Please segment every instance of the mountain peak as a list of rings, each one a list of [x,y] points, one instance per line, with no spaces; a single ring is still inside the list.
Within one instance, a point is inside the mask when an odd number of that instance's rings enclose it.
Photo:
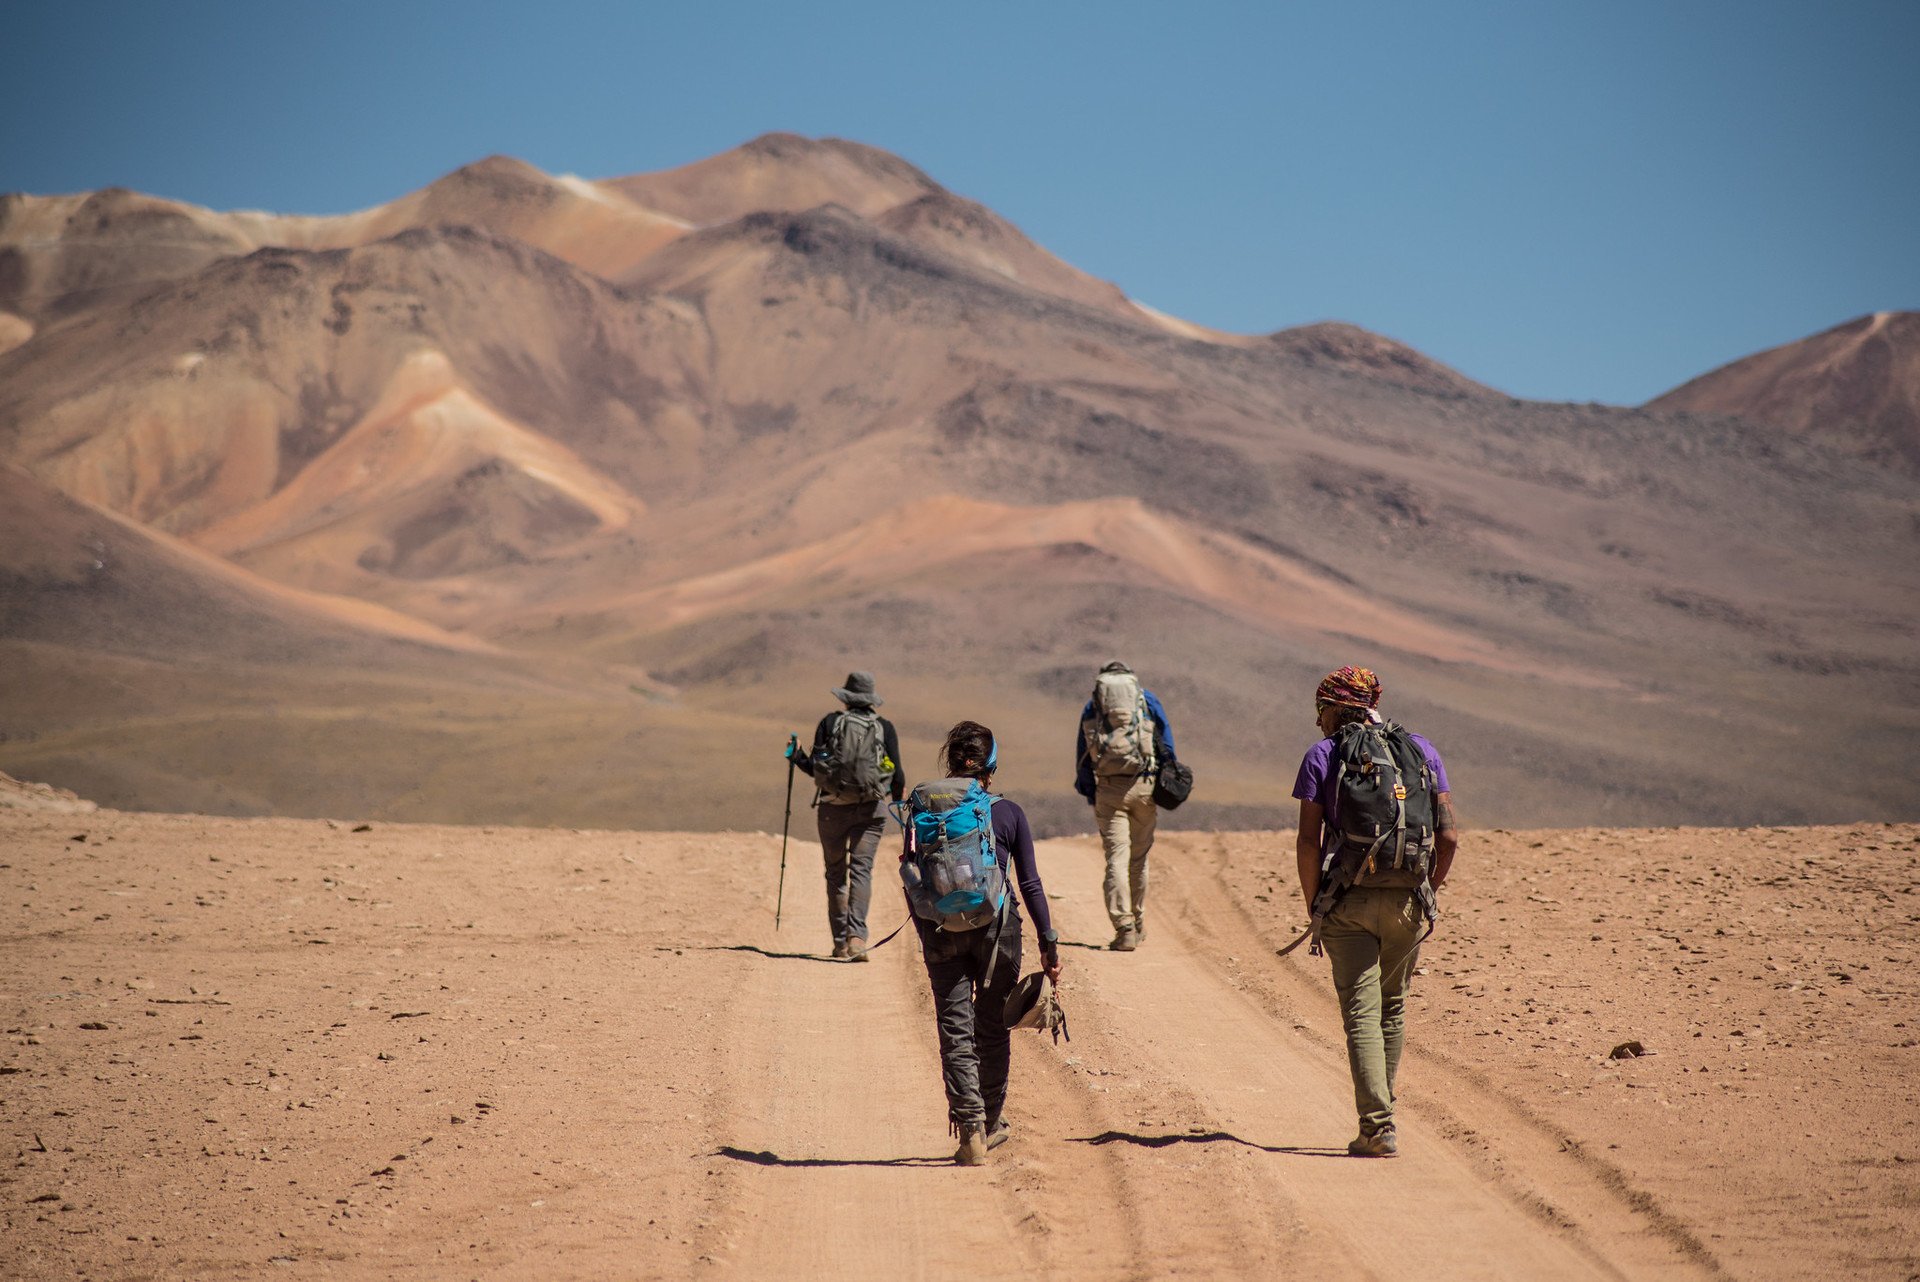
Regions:
[[[1858,316],[1814,335],[1747,356],[1702,375],[1648,402],[1648,408],[1734,416],[1831,442],[1871,457],[1903,460],[1920,466],[1920,311],[1881,311]]]
[[[798,211],[836,202],[867,218],[940,187],[927,174],[891,153],[866,145],[835,138],[813,139],[790,133],[768,133],[729,151],[676,168],[606,180],[602,185],[643,206],[701,225],[731,221],[759,211]]]

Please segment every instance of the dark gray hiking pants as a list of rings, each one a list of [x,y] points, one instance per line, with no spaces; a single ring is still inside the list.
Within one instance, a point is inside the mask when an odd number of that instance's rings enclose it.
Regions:
[[[878,843],[884,829],[885,813],[883,801],[846,804],[820,802],[815,813],[824,856],[829,922],[833,940],[838,944],[849,938],[868,939],[867,914],[870,899],[872,870]]]
[[[1006,1098],[1010,1059],[1010,1033],[1004,1019],[1004,1002],[1019,978],[1021,959],[1021,916],[1011,902],[999,928],[998,955],[989,986],[983,986],[996,928],[991,925],[972,931],[947,934],[917,916],[913,919],[923,942],[923,957],[932,988],[950,1122],[988,1124],[998,1121]]]

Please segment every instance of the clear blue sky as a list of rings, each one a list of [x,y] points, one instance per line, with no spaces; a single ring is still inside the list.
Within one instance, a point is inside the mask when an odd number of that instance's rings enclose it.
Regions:
[[[1012,219],[1047,248],[1157,307],[1217,327],[1248,332],[1342,318],[1402,339],[1480,379],[1522,396],[1635,403],[1727,360],[1873,310],[1920,308],[1920,1],[1519,0],[1509,3],[977,3],[546,3],[62,3],[16,0],[0,16],[0,189],[56,193],[117,184],[212,206],[329,213],[385,201],[489,152],[516,155],[550,171],[606,177],[681,164],[773,130],[853,138],[892,150]]]

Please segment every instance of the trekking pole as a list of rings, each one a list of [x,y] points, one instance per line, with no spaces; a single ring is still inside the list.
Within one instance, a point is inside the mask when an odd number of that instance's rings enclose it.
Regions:
[[[776,905],[776,932],[780,928],[784,891],[784,878],[791,813],[791,801],[795,768],[794,753],[797,749],[797,735],[790,734],[787,754],[789,766],[787,778],[785,812],[783,818],[783,825],[779,882]]]

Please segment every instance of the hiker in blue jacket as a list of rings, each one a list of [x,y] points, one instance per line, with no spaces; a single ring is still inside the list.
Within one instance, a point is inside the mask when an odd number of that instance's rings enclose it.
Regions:
[[[1021,922],[1018,904],[1008,894],[996,919],[972,929],[953,929],[932,919],[910,891],[908,897],[933,995],[950,1124],[960,1141],[954,1157],[958,1165],[979,1166],[1011,1133],[1003,1114],[1010,1066],[1010,1033],[1006,1015],[1007,998],[1021,976]],[[990,802],[992,850],[1002,869],[1008,870],[1038,934],[1043,969],[1052,983],[1059,980],[1061,961],[1044,888],[1038,873],[1029,823],[1020,805],[996,795]],[[998,758],[992,731],[976,722],[962,721],[949,730],[940,757],[951,781],[975,780],[982,791],[990,788]],[[916,859],[914,824],[908,823],[903,844],[903,867]],[[921,799],[931,785],[922,785],[913,795]]]
[[[1174,758],[1173,736],[1162,704],[1125,663],[1108,662],[1097,676],[1094,691],[1081,712],[1075,752],[1075,790],[1092,805],[1106,860],[1104,887],[1106,908],[1116,934],[1108,947],[1116,951],[1133,951],[1144,939],[1144,904],[1147,887],[1147,862],[1158,820],[1153,792],[1159,762]]]

